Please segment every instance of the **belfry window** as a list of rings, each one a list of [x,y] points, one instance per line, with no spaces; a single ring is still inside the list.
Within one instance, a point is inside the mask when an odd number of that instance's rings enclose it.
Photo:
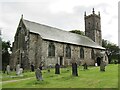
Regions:
[[[55,56],[55,47],[54,43],[50,42],[49,44],[48,51],[48,56]]]
[[[84,59],[84,50],[81,46],[80,51],[80,58],[83,59]]]
[[[71,58],[71,49],[69,45],[66,45],[66,56],[67,58]]]

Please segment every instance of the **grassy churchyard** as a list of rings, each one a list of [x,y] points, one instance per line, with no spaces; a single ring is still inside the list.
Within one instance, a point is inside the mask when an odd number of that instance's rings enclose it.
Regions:
[[[0,70],[0,90],[2,89],[2,72]]]
[[[105,72],[101,72],[99,71],[99,67],[88,67],[88,70],[83,70],[83,67],[81,66],[79,66],[78,71],[78,75],[80,75],[76,77],[72,75],[71,67],[65,68],[61,68],[60,71],[61,71],[60,75],[58,75],[54,74],[54,69],[51,69],[49,74],[47,70],[42,70],[43,79],[45,80],[41,81],[37,81],[35,77],[35,73],[33,72],[25,72],[24,71],[23,76],[16,76],[14,71],[10,75],[4,74],[2,74],[2,88],[117,88],[118,86],[118,64],[111,64],[106,67],[106,71]]]

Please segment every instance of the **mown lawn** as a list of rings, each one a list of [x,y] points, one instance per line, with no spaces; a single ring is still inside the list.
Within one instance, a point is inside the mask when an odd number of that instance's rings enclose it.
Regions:
[[[113,65],[108,65],[105,72],[101,72],[99,71],[99,67],[89,67],[88,66],[89,70],[85,70],[81,69],[84,67],[80,66],[79,65],[78,71],[78,75],[80,76],[76,77],[71,75],[72,71],[71,73],[71,67],[67,68],[62,68],[61,70],[61,74],[59,75],[55,75],[54,72],[54,68],[53,70],[52,68],[50,73],[47,72],[47,70],[43,70],[42,73],[43,73],[43,77],[44,81],[36,81],[35,75],[36,74],[32,72],[28,72],[24,73],[24,76],[19,78],[20,77],[14,78],[14,80],[16,79],[20,81],[12,82],[4,82],[4,81],[13,80],[13,78],[7,77],[5,76],[8,76],[3,74],[3,80],[2,88],[118,88],[118,65],[112,64]],[[34,77],[28,80],[21,80],[21,78],[25,78],[32,77],[32,76]],[[69,68],[69,72],[68,70]]]
[[[0,90],[2,89],[2,72],[0,70]]]

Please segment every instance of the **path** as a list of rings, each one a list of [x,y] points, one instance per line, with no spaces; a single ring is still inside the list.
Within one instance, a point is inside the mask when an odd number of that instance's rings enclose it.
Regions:
[[[20,81],[27,80],[32,78],[36,78],[35,77],[32,77],[28,78],[15,80],[3,81],[1,82],[3,83],[7,83]]]

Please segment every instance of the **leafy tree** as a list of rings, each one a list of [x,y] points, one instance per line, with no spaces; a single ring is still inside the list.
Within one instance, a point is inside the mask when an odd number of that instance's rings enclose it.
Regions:
[[[7,64],[9,64],[10,58],[10,54],[9,50],[11,49],[10,45],[10,41],[5,42],[7,41],[2,41],[2,69],[5,70]]]
[[[85,31],[76,30],[72,30],[69,32],[75,33],[81,35],[85,35],[84,32]]]
[[[109,63],[111,63],[111,61],[114,62],[117,60],[118,63],[120,63],[120,59],[119,55],[120,57],[119,53],[120,49],[118,45],[117,47],[117,45],[112,43],[108,41],[103,39],[102,42],[102,46],[105,47],[108,53]]]

